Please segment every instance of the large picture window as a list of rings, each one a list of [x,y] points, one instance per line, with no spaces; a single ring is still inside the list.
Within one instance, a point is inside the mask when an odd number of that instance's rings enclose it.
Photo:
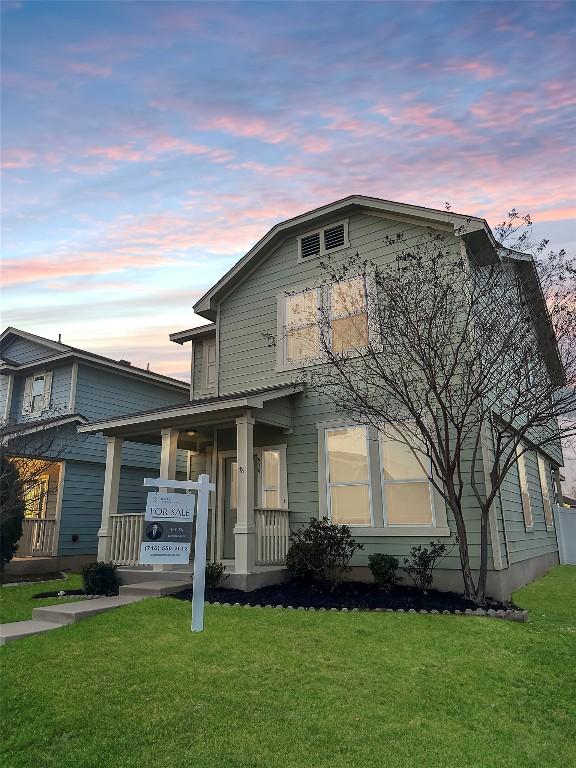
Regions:
[[[434,516],[431,488],[428,476],[421,464],[409,447],[381,432],[380,439],[384,516],[385,525],[391,526],[400,525],[434,525]]]
[[[325,430],[327,474],[328,508],[330,517],[333,523],[360,526],[368,526],[372,524],[367,430],[363,427],[343,427]]]

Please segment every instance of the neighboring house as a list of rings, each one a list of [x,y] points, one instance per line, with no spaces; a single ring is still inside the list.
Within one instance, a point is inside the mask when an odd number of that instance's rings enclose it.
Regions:
[[[441,497],[433,491],[417,465],[399,484],[388,481],[387,464],[407,461],[399,444],[369,438],[369,430],[350,422],[325,399],[295,383],[300,369],[319,363],[305,351],[316,331],[315,301],[304,319],[294,317],[293,302],[306,303],[325,276],[320,257],[329,252],[336,261],[356,252],[380,264],[396,258],[390,235],[409,230],[409,235],[423,235],[437,228],[454,238],[453,245],[485,261],[496,258],[495,242],[485,220],[355,195],[276,225],[193,307],[196,313],[210,323],[171,335],[172,342],[191,345],[192,383],[189,403],[111,418],[78,427],[82,434],[104,433],[110,442],[99,557],[137,564],[136,542],[118,551],[122,530],[111,525],[110,511],[116,509],[118,488],[113,483],[123,441],[162,442],[163,466],[171,477],[176,470],[173,457],[176,447],[190,450],[190,477],[206,471],[218,486],[211,501],[209,556],[228,565],[233,575],[228,583],[245,588],[283,578],[288,532],[321,515],[346,524],[365,546],[352,563],[366,574],[369,553],[379,551],[405,557],[412,546],[440,538],[448,543],[455,541],[455,524]],[[550,455],[527,452],[509,475],[490,517],[489,593],[503,598],[559,561],[552,513],[562,456],[551,450]],[[439,588],[461,588],[458,548],[454,546],[436,573]],[[472,563],[479,560],[479,509],[470,492],[468,510]],[[523,279],[534,279],[530,261],[511,262]],[[557,376],[557,361],[551,360],[551,375]],[[318,290],[318,302],[326,300]]]
[[[155,407],[176,405],[188,399],[189,387],[187,383],[135,367],[125,360],[116,361],[13,328],[7,328],[0,336],[0,416],[2,420],[2,449],[18,463],[29,466],[28,453],[38,454],[42,465],[37,472],[24,471],[24,476],[33,478],[26,487],[26,515],[23,534],[15,560],[9,566],[13,572],[31,570],[57,570],[64,567],[76,567],[87,560],[94,559],[97,552],[97,533],[100,525],[106,458],[106,440],[99,436],[78,434],[76,426],[93,420],[114,417]],[[142,482],[144,476],[157,475],[159,468],[160,451],[157,445],[130,443],[124,452],[122,469],[119,477],[120,501],[124,510],[140,511],[146,497]],[[28,558],[50,558],[42,563]]]

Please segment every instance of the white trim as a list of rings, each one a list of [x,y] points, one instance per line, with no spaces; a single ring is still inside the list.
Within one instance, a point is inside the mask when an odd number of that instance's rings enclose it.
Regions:
[[[258,473],[257,496],[257,507],[264,508],[263,501],[262,495],[263,489],[262,453],[266,451],[275,451],[279,453],[279,484],[278,488],[279,504],[278,509],[289,511],[288,487],[287,480],[287,444],[254,446],[254,455],[259,457]]]
[[[193,400],[194,398],[194,383],[195,361],[195,342],[193,338],[191,341],[191,351],[190,374],[190,399]]]
[[[428,526],[406,526],[368,527],[350,526],[353,537],[369,537],[374,536],[381,537],[403,537],[410,536],[414,537],[425,536],[442,537],[451,535],[451,531],[449,527]]]
[[[323,226],[320,228],[305,232],[297,236],[297,246],[298,250],[297,261],[299,264],[307,263],[316,259],[350,248],[349,233],[349,218],[339,220]],[[325,231],[343,225],[344,244],[335,248],[326,250],[325,245]],[[302,239],[319,234],[319,243],[320,249],[318,254],[313,255],[306,257],[302,257]]]
[[[554,525],[552,503],[550,499],[550,485],[548,479],[548,467],[543,455],[538,452],[537,455],[538,470],[542,500],[544,517],[546,529],[549,532],[554,530]],[[547,516],[546,509],[548,505],[548,514]]]
[[[12,407],[13,394],[14,388],[14,378],[15,378],[13,374],[5,374],[7,379],[6,400],[5,399],[4,409],[3,420],[6,425],[9,421]]]
[[[68,408],[70,413],[74,413],[76,402],[77,384],[78,380],[79,366],[77,361],[74,361],[72,366]]]
[[[315,285],[311,286],[300,286],[293,289],[287,289],[277,293],[277,332],[276,345],[277,353],[276,368],[277,372],[283,372],[318,365],[325,361],[320,348],[321,310],[323,299],[322,291],[320,286]],[[307,358],[289,362],[287,352],[288,330],[286,319],[286,304],[288,299],[305,293],[316,293],[316,298],[319,340],[319,357],[313,358]],[[307,327],[312,327],[312,323],[303,324],[299,326],[293,326],[290,330]]]
[[[60,463],[58,481],[55,514],[55,525],[52,555],[57,557],[59,545],[59,536],[61,524],[63,499],[66,465],[66,461],[61,461]]]
[[[522,447],[519,443],[516,447],[517,468],[519,479],[519,489],[521,497],[521,503],[526,532],[533,531],[534,527],[534,518],[531,506],[531,501],[529,491],[526,463],[526,452],[522,453]]]
[[[498,527],[498,521],[495,496],[492,502],[489,512],[489,523],[493,564],[495,570],[504,570],[504,566],[501,549],[501,545]],[[482,459],[486,497],[490,492],[490,484],[489,480],[490,470],[489,441],[489,435],[487,431],[487,423],[483,422],[481,429],[481,437]]]
[[[169,338],[171,341],[182,345],[187,342],[191,341],[200,336],[208,335],[215,332],[216,327],[215,323],[207,323],[193,328],[181,331],[170,333]]]

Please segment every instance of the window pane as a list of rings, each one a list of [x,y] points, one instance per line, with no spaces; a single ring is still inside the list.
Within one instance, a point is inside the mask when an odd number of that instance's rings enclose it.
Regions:
[[[354,485],[352,486],[333,486],[330,488],[331,506],[331,518],[333,523],[337,524],[360,525],[370,525],[371,521],[370,517],[369,494],[368,485]]]
[[[238,489],[238,471],[237,462],[235,461],[230,463],[230,509],[237,509]]]
[[[263,451],[262,455],[263,473],[263,479],[264,485],[268,488],[274,488],[278,489],[279,467],[279,455],[278,451]]]
[[[409,448],[404,444],[382,438],[383,467],[384,479],[391,480],[416,479],[422,477],[426,477],[426,474]],[[423,462],[426,458],[422,456]]]
[[[331,286],[331,308],[333,316],[339,316],[358,313],[365,310],[366,304],[364,282],[363,278],[356,278],[352,280],[336,283]]]
[[[368,482],[368,463],[366,433],[363,427],[327,430],[327,448],[329,464],[329,483],[362,482]]]
[[[315,325],[295,330],[288,331],[287,336],[287,357],[289,361],[295,361],[307,359],[315,359],[319,357],[320,351],[319,325]]]
[[[368,343],[368,338],[367,315],[364,313],[342,318],[332,320],[332,347],[334,352],[338,353],[353,349],[362,349],[366,347]]]
[[[216,346],[215,344],[211,344],[209,345],[208,346],[208,363],[214,363],[216,359]]]
[[[318,320],[317,295],[316,290],[310,290],[291,296],[286,296],[286,322],[289,327],[294,326],[301,326],[311,324],[316,324]]]
[[[263,493],[263,506],[266,508],[276,509],[279,508],[279,495],[277,490],[265,490]]]
[[[44,394],[44,381],[45,381],[43,376],[34,378],[32,393],[33,396],[42,395]]]
[[[432,517],[429,484],[425,482],[411,483],[386,484],[384,488],[385,500],[385,510],[387,525],[432,525]]]
[[[207,384],[210,385],[214,384],[216,379],[216,370],[214,362],[207,365]]]

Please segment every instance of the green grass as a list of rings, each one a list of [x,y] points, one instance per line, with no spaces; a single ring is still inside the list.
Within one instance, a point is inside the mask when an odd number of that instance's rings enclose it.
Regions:
[[[480,618],[364,613],[325,613],[268,609],[207,607],[205,633],[190,634],[190,606],[171,598],[147,600],[47,634],[9,644],[2,653],[3,768],[181,768],[351,768],[478,768],[572,766],[576,764],[576,568],[562,567],[516,594],[516,601],[531,611],[532,622],[523,624]]]
[[[42,582],[24,583],[13,586],[0,586],[0,624],[31,619],[33,608],[63,602],[77,601],[79,597],[59,598],[49,598],[34,600],[33,596],[37,593],[82,588],[82,579],[80,575],[73,574],[64,580],[60,579]]]

